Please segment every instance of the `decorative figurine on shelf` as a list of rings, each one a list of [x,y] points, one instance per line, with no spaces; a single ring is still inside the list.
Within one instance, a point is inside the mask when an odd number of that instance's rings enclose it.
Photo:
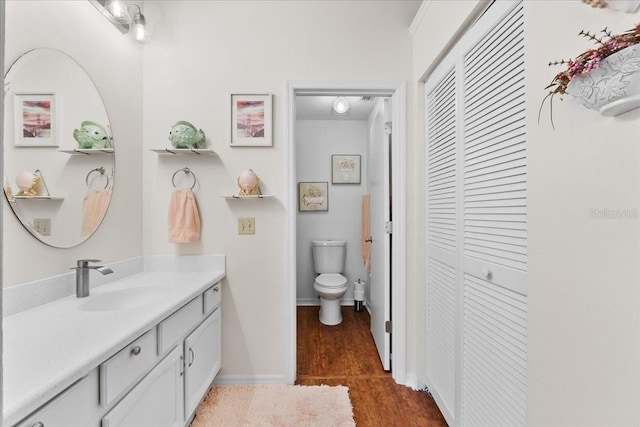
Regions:
[[[237,183],[240,188],[240,196],[255,195],[259,195],[260,193],[259,184],[260,180],[253,170],[249,169],[243,172],[237,179]]]
[[[6,176],[3,176],[3,185],[5,194],[7,199],[11,202],[15,201],[15,197],[14,196],[13,191]]]
[[[16,183],[19,189],[17,196],[22,196],[33,197],[39,195],[39,190],[40,178],[38,175],[28,171],[23,171],[18,174],[16,178]]]
[[[204,132],[201,129],[196,131],[196,127],[189,122],[185,121],[177,121],[172,127],[169,134],[169,138],[174,148],[187,148],[192,149],[205,148],[206,145]]]
[[[111,148],[110,140],[104,128],[97,123],[90,121],[82,121],[80,129],[75,129],[73,133],[74,138],[78,143],[80,149],[98,149]]]

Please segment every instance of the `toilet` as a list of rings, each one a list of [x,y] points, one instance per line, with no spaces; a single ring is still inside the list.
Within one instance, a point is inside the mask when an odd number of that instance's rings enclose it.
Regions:
[[[340,304],[340,300],[348,289],[347,278],[341,274],[344,270],[346,251],[346,241],[334,240],[319,240],[317,241],[312,241],[312,247],[314,266],[314,271],[319,274],[314,281],[314,288],[320,298],[320,323],[327,325],[336,325],[342,323],[342,317]]]

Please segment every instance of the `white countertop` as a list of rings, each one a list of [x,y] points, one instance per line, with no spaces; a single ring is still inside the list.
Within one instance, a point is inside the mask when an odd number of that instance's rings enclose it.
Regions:
[[[3,346],[4,350],[4,385],[3,426],[11,426],[38,408],[103,362],[120,349],[151,328],[161,320],[224,277],[225,272],[223,267],[216,270],[190,272],[186,271],[168,271],[142,272],[92,289],[89,298],[68,297],[4,318]],[[167,291],[140,306],[109,311],[83,311],[80,305],[94,297],[120,289],[140,286],[161,286]]]

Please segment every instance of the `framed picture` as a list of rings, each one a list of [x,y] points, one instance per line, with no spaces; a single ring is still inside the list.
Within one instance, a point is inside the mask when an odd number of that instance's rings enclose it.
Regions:
[[[298,182],[299,190],[299,212],[320,211],[328,211],[328,182]]]
[[[14,93],[15,137],[15,145],[27,147],[57,147],[56,131],[57,115],[54,93]]]
[[[332,157],[332,184],[361,184],[361,155],[338,155],[334,154]]]
[[[272,94],[231,94],[231,146],[272,146]]]

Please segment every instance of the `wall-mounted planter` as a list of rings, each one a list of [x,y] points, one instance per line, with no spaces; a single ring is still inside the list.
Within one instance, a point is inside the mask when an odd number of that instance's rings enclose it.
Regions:
[[[599,111],[603,116],[615,116],[640,107],[640,45],[634,45],[609,56],[603,59],[598,67],[590,72],[574,78],[567,86],[567,93],[587,108]]]

